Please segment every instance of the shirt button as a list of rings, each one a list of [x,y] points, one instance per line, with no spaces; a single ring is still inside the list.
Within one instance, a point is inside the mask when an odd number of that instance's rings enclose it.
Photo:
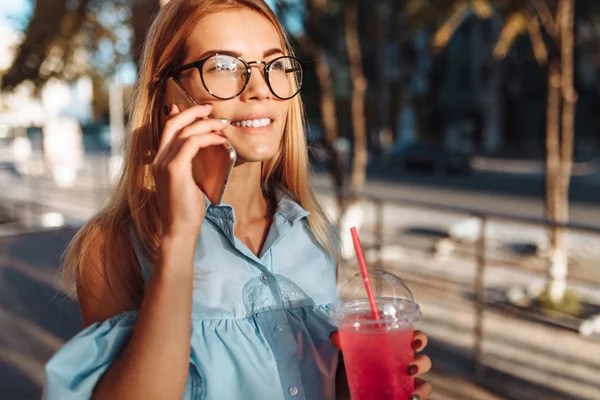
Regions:
[[[280,334],[284,333],[285,329],[281,326],[279,325],[275,327],[275,331],[279,334]]]
[[[298,388],[293,386],[289,388],[289,394],[292,396],[296,396],[298,393]]]
[[[262,274],[261,279],[264,283],[268,283],[269,279],[269,276],[265,274]]]

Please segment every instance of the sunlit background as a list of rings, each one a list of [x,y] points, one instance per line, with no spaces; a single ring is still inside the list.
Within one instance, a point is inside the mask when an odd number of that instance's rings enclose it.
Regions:
[[[297,55],[307,66],[304,90],[315,191],[342,236],[341,281],[357,271],[348,228],[358,225],[371,268],[385,269],[405,279],[424,311],[418,326],[432,338],[427,351],[435,364],[428,378],[435,387],[434,399],[600,399],[600,127],[600,2],[593,0],[273,0],[268,2],[286,27]],[[3,0],[0,4],[0,399],[38,399],[44,382],[43,365],[57,349],[82,328],[77,303],[66,297],[56,281],[62,251],[76,230],[105,202],[120,167],[122,141],[127,135],[127,108],[136,79],[136,57],[152,16],[165,0]]]

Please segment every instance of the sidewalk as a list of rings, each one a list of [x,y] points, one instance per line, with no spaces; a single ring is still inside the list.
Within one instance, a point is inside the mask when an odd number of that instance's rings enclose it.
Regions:
[[[433,399],[481,400],[494,399],[600,399],[600,362],[592,355],[600,353],[600,342],[583,339],[574,333],[515,318],[491,310],[485,314],[484,362],[488,367],[483,386],[473,382],[471,354],[473,346],[474,304],[471,300],[475,261],[472,251],[436,258],[431,249],[438,238],[435,234],[460,221],[464,216],[404,207],[387,206],[384,218],[386,224],[384,258],[386,268],[401,276],[413,290],[422,307],[424,316],[418,327],[427,332],[432,341],[427,351],[434,361],[434,368],[429,378],[437,389]],[[0,237],[0,327],[0,392],[7,400],[38,398],[43,382],[43,364],[60,346],[80,329],[78,306],[56,290],[56,271],[59,258],[73,230],[62,230]],[[91,179],[73,189],[57,190],[48,182],[41,180],[35,197],[49,209],[63,213],[73,221],[83,221],[98,207],[99,195],[94,189],[101,189]],[[486,286],[495,288],[530,283],[535,278],[529,271],[515,271],[503,267],[505,260],[492,251],[488,260],[495,265],[486,274]],[[32,194],[21,179],[2,183],[11,190],[4,190],[3,198],[9,197],[16,201],[27,201]],[[503,237],[518,239],[521,235],[540,234],[521,227],[507,231],[498,224]],[[365,221],[375,221],[372,207],[366,207]],[[597,287],[584,289],[596,297],[599,292]],[[594,251],[598,242],[594,239],[587,244]],[[588,270],[600,274],[600,270],[590,263]],[[326,204],[332,200],[321,194],[320,199]],[[350,267],[341,275],[357,272]],[[373,227],[366,224],[366,231]]]
[[[66,244],[75,231],[69,230],[59,230],[0,238],[0,324],[3,328],[0,332],[0,392],[3,400],[19,400],[40,399],[44,378],[44,364],[66,341],[82,328],[77,304],[57,290],[56,279],[58,260]],[[428,378],[433,384],[436,392],[432,400],[493,400],[505,398],[493,395],[465,378],[462,373],[454,372],[454,366],[448,365],[441,355],[438,359],[435,355],[447,354],[448,350],[442,342],[433,341],[426,352],[434,358],[434,369]],[[426,322],[421,328],[428,330]]]
[[[414,258],[409,261],[399,260],[384,263],[382,268],[400,276],[412,290],[416,301],[420,304],[423,316],[416,326],[428,334],[431,344],[426,352],[433,359],[432,381],[440,384],[441,396],[446,389],[451,395],[443,398],[470,399],[509,399],[522,400],[569,399],[600,400],[600,385],[597,378],[600,373],[600,361],[593,355],[600,354],[600,341],[582,338],[576,333],[540,324],[488,309],[484,315],[483,363],[486,368],[483,382],[474,381],[473,356],[475,341],[475,310],[471,288],[447,276],[443,281],[428,271],[429,260],[424,257],[419,260]],[[358,272],[357,265],[347,265],[340,275],[341,281]],[[450,388],[443,386],[449,378],[453,383]],[[453,263],[447,262],[446,269],[453,268]],[[458,393],[452,394],[457,388],[465,388]],[[476,390],[479,394],[473,397]]]

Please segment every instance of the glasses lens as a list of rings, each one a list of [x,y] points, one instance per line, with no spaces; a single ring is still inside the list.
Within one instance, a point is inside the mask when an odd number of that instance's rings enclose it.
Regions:
[[[287,99],[294,97],[299,91],[302,85],[303,73],[302,66],[298,60],[290,57],[281,57],[271,62],[268,72],[269,82],[273,92],[278,98]]]
[[[247,75],[247,67],[243,62],[233,56],[216,54],[207,60],[204,64],[202,70],[202,77],[205,87],[214,95],[220,98],[231,98],[236,96],[242,89],[246,83]]]

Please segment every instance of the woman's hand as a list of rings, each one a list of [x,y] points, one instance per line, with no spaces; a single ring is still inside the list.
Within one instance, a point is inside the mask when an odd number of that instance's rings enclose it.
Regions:
[[[432,385],[419,377],[430,371],[432,365],[429,356],[419,354],[415,356],[415,358],[408,367],[407,374],[415,377],[415,391],[411,400],[425,400],[429,398],[432,392]],[[424,350],[428,342],[427,336],[421,331],[415,331],[414,333],[412,345],[414,351],[418,353]],[[341,350],[340,340],[338,332],[334,332],[329,336],[332,343],[337,349]]]
[[[194,106],[180,113],[176,105],[172,105],[165,120],[158,150],[152,166],[153,175],[155,183],[157,200],[163,231],[163,236],[176,234],[193,235],[198,235],[204,218],[206,205],[203,194],[194,181],[192,173],[192,160],[200,149],[210,146],[223,144],[227,139],[216,132],[228,126],[228,121],[216,119],[204,119],[210,112],[213,106],[209,105]]]
[[[426,400],[431,396],[432,390],[432,385],[428,382],[418,377],[428,373],[432,366],[431,360],[428,356],[421,354],[415,356],[415,358],[408,368],[408,374],[415,377],[415,391],[413,397],[415,399]],[[427,336],[421,331],[415,331],[412,344],[414,351],[418,353],[424,350],[428,342]]]

